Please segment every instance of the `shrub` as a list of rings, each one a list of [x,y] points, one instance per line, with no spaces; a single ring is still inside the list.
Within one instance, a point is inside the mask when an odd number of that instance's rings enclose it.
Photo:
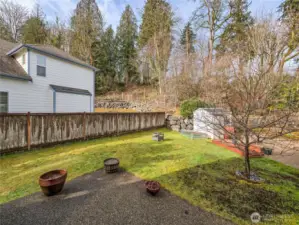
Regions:
[[[180,106],[180,114],[184,117],[192,117],[195,110],[199,108],[209,108],[213,107],[212,105],[204,102],[200,100],[192,98],[193,99],[185,100]]]

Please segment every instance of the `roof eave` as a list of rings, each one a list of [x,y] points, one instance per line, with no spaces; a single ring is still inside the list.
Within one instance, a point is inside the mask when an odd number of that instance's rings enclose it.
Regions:
[[[27,75],[18,75],[12,74],[0,73],[0,77],[3,77],[8,78],[21,80],[28,81],[32,81],[32,77]]]
[[[83,64],[70,59],[68,59],[64,57],[59,56],[55,54],[53,54],[43,50],[41,50],[32,46],[26,45],[27,44],[22,44],[18,46],[11,50],[5,55],[10,56],[11,56],[15,54],[21,49],[24,47],[24,48],[31,49],[36,51],[53,57],[58,58],[62,60],[76,64],[90,69],[96,72],[100,70],[99,69],[90,65],[86,64]]]
[[[11,56],[18,52],[18,51],[26,45],[23,44],[21,44],[17,46],[8,52],[7,53],[6,55],[9,56]]]

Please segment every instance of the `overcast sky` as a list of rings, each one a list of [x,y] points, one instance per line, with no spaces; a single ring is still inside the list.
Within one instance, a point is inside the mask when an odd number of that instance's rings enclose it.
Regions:
[[[112,24],[114,30],[118,25],[121,14],[127,4],[130,4],[134,11],[137,17],[138,21],[140,21],[141,11],[144,5],[145,0],[96,0],[101,11],[104,16],[106,26],[107,25]],[[38,0],[39,3],[42,7],[46,15],[48,20],[53,20],[57,14],[62,20],[68,21],[79,0]],[[182,19],[181,24],[185,23],[190,17],[194,9],[198,3],[191,0],[169,0],[176,15],[178,17]],[[256,15],[262,12],[266,13],[271,12],[276,12],[278,6],[283,0],[252,0],[251,10],[253,15]],[[31,9],[37,0],[11,0],[12,1],[16,1],[25,6]]]

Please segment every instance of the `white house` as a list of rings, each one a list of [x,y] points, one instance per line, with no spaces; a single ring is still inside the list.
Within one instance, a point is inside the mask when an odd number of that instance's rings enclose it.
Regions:
[[[222,137],[223,135],[223,128],[231,123],[231,114],[227,111],[220,108],[200,108],[196,110],[195,110],[193,114],[193,118],[194,130],[196,132],[203,133],[207,135],[212,139],[216,139]]]
[[[29,112],[55,113],[56,112],[94,112],[94,98],[95,72],[97,69],[76,58],[71,56],[65,52],[52,46],[44,45],[22,44],[21,45],[8,42],[0,39],[0,112],[18,113]]]

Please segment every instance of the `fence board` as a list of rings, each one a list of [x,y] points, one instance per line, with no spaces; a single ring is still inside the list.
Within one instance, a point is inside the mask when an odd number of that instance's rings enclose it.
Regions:
[[[159,112],[154,113],[69,113],[71,114],[61,113],[51,114],[47,113],[9,114],[0,114],[0,154],[16,151],[20,149],[30,149],[31,146],[38,146],[63,142],[73,140],[80,140],[97,137],[114,135],[142,130],[159,127],[163,127],[165,123],[165,113]],[[26,118],[30,118],[29,124]],[[28,137],[28,130],[30,134],[29,138]],[[30,143],[26,143],[28,139]]]

